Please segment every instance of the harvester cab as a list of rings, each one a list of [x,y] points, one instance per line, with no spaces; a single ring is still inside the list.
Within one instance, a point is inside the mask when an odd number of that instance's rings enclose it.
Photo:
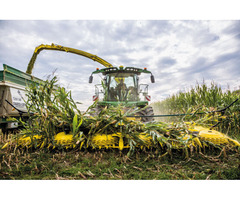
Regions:
[[[116,67],[100,69],[96,69],[89,78],[89,83],[93,83],[93,74],[101,74],[104,76],[101,84],[95,85],[95,94],[93,97],[93,101],[97,101],[98,107],[108,106],[111,105],[115,106],[121,104],[127,107],[136,107],[143,108],[147,106],[151,98],[148,94],[148,84],[139,84],[139,76],[143,73],[151,74],[150,79],[153,84],[155,81],[154,77],[151,72],[146,69],[148,68],[140,69],[141,68],[128,67],[124,68],[122,65],[118,68]],[[147,111],[143,111],[140,115],[153,115],[152,108],[147,108]],[[151,118],[145,118],[145,122],[153,119]]]

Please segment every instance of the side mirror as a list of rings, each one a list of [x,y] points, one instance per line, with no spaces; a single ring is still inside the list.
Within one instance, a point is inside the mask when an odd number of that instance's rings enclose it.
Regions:
[[[89,83],[92,83],[93,82],[93,78],[92,74],[89,78]]]
[[[153,75],[151,73],[151,77],[150,78],[152,83],[155,83],[155,79]]]

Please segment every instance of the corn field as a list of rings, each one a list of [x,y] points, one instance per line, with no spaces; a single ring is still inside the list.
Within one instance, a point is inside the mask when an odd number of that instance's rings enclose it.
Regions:
[[[202,84],[198,84],[186,92],[180,92],[171,96],[165,100],[154,103],[153,104],[154,109],[157,114],[174,114],[181,113],[194,114],[181,117],[171,117],[166,120],[171,121],[173,120],[178,121],[194,121],[204,126],[211,127],[217,124],[216,128],[221,132],[240,138],[239,136],[240,130],[240,100],[237,101],[231,106],[223,112],[214,112],[222,109],[226,107],[236,100],[240,98],[240,90],[231,92],[230,90],[224,93],[220,86],[213,82],[211,84],[209,87],[203,82]],[[195,114],[197,113],[206,113],[204,114]]]

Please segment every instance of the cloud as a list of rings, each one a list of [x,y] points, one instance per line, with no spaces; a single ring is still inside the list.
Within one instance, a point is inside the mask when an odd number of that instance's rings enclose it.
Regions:
[[[170,57],[165,57],[161,58],[157,64],[157,65],[162,67],[163,68],[170,67],[174,65],[175,63],[176,65],[176,60]]]
[[[173,20],[169,21],[165,20],[126,20],[118,21],[110,20],[106,21],[100,20],[18,20],[0,20],[0,63],[4,63],[23,71],[26,71],[28,63],[36,46],[43,44],[49,44],[53,43],[86,51],[99,56],[106,60],[115,66],[121,66],[146,67],[155,75],[156,83],[151,85],[149,75],[140,77],[143,83],[150,84],[149,91],[154,101],[162,99],[176,92],[203,80],[210,81],[214,80],[223,86],[229,84],[235,85],[240,73],[239,62],[240,42],[240,21],[203,21],[191,20],[177,21]],[[36,61],[33,74],[40,78],[45,78],[55,70],[62,84],[72,91],[74,98],[84,103],[83,108],[89,107],[94,91],[94,85],[88,83],[88,76],[98,67],[103,67],[98,63],[81,56],[63,52],[45,50],[40,53]],[[95,75],[94,80],[94,84],[99,83],[101,78]]]
[[[225,28],[222,32],[226,34],[233,35],[233,37],[234,37],[238,40],[240,40],[240,21],[236,21],[229,26]]]

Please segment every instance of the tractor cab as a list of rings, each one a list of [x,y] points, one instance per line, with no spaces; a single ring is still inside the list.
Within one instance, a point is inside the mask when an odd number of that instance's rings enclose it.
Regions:
[[[148,84],[139,84],[139,75],[142,73],[151,73],[151,82],[154,83],[154,78],[150,71],[149,72],[146,68],[142,69],[130,67],[125,68],[121,66],[118,68],[116,67],[100,69],[97,68],[97,70],[93,72],[89,79],[89,83],[92,83],[93,79],[93,74],[97,74],[101,73],[104,77],[101,84],[95,85],[95,94],[93,97],[94,101],[98,100],[98,104],[105,105],[109,104],[114,105],[118,105],[119,103],[123,103],[132,105],[143,106],[148,105],[148,101],[150,101],[150,97],[148,94]]]
[[[130,73],[114,73],[110,74],[107,74],[106,77],[105,82],[108,92],[106,95],[106,101],[137,101],[139,100],[137,90],[138,92],[138,79],[136,74]]]

